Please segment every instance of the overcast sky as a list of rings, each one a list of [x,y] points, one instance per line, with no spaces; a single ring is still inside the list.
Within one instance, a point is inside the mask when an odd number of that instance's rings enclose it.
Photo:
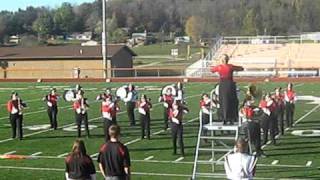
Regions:
[[[19,8],[24,9],[28,6],[35,6],[33,7],[44,6],[55,7],[61,5],[61,3],[66,2],[68,2],[72,4],[80,4],[84,2],[92,2],[95,0],[3,0],[1,3],[0,7],[0,11],[3,10],[13,11],[17,11]]]

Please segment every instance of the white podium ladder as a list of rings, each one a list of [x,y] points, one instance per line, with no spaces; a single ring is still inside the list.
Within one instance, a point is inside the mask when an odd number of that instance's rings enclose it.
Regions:
[[[190,179],[194,180],[198,177],[214,177],[225,178],[225,173],[217,173],[216,169],[216,165],[223,164],[224,157],[233,152],[234,148],[234,143],[238,138],[240,129],[238,125],[240,123],[235,123],[235,125],[224,125],[223,122],[213,122],[213,111],[211,106],[210,111],[210,119],[209,124],[202,125],[201,115],[202,113],[199,114],[200,123],[197,142],[193,169],[192,178]],[[211,165],[211,172],[201,172],[199,166],[202,164],[207,165]],[[200,159],[201,155],[207,156],[211,157],[204,160]],[[203,130],[207,130],[207,135],[202,134]],[[205,140],[209,142],[205,144],[200,143]],[[211,100],[213,93],[214,89],[211,93]],[[224,132],[227,131],[228,133]]]

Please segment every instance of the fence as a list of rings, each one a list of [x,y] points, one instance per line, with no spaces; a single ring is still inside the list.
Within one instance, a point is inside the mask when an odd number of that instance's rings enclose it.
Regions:
[[[0,79],[58,79],[71,78],[75,79],[79,78],[83,79],[98,78],[103,78],[103,72],[108,71],[112,78],[123,77],[195,77],[196,73],[191,76],[187,75],[184,67],[177,67],[175,68],[123,68],[101,69],[80,69],[80,71],[76,71],[73,69],[18,69],[11,70],[9,69],[6,70],[2,69],[0,71]],[[240,77],[314,77],[319,76],[320,66],[316,68],[301,68],[281,69],[277,68],[251,69],[245,69],[245,71],[239,72],[234,73],[235,76]],[[197,68],[199,75],[198,77],[217,77],[217,74],[210,73],[210,68],[203,68],[201,69]]]

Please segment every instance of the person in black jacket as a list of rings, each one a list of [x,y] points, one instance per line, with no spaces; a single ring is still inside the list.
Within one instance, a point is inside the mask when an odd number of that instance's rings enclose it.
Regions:
[[[109,141],[105,143],[101,146],[100,151],[98,157],[99,168],[100,168],[102,174],[106,180],[130,180],[130,165],[131,167],[129,152],[126,146],[119,142],[120,128],[118,125],[112,125],[109,129],[110,141]]]
[[[66,167],[65,172],[66,179],[69,180],[96,180],[96,172],[95,167],[91,158],[89,155],[87,155],[85,146],[83,141],[81,140],[76,140],[72,148],[72,152],[65,158],[65,163]]]

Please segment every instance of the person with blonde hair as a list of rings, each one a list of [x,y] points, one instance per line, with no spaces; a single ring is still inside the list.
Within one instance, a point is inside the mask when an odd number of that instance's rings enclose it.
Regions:
[[[83,141],[81,140],[76,140],[73,145],[71,153],[65,158],[65,162],[66,166],[65,175],[67,180],[96,180],[96,172],[95,167],[91,158],[88,154],[87,156],[85,145]]]
[[[257,161],[257,157],[247,154],[248,144],[244,139],[238,139],[235,144],[236,148],[236,152],[228,155],[225,158],[224,166],[227,177],[227,179],[232,180],[252,180],[255,174],[255,170]]]

